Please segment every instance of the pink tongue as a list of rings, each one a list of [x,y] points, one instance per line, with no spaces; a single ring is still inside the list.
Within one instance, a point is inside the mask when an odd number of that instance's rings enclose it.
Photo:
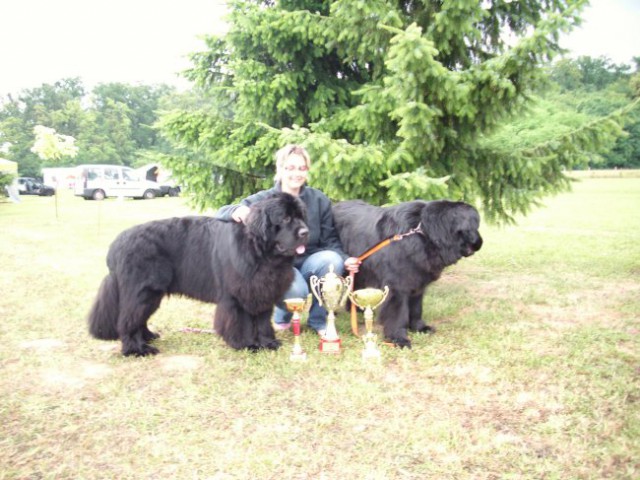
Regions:
[[[296,248],[296,253],[300,255],[302,255],[305,251],[306,249],[304,245],[301,245]]]

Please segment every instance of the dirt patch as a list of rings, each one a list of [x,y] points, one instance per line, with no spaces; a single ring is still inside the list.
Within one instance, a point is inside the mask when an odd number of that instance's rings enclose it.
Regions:
[[[113,342],[105,344],[99,346],[98,349],[102,351],[109,352],[120,352],[121,348],[121,346],[120,342]]]
[[[607,285],[600,289],[587,289],[571,293],[564,297],[561,304],[535,304],[527,306],[528,310],[547,325],[558,329],[581,325],[594,325],[605,324],[610,327],[614,322],[620,319],[621,315],[618,311],[617,307],[625,298],[640,295],[640,285],[628,283],[618,283],[614,285]]]
[[[202,357],[191,355],[174,355],[165,357],[163,356],[158,358],[158,362],[161,369],[166,372],[177,371],[184,371],[195,370],[199,368],[203,365],[204,361]]]
[[[41,378],[44,384],[50,387],[54,387],[66,389],[79,389],[84,387],[87,383],[104,378],[111,374],[113,368],[105,364],[90,362],[83,362],[76,365],[67,366],[63,369],[51,368],[46,369],[41,372]]]
[[[19,347],[23,349],[27,349],[39,351],[46,351],[65,347],[66,343],[60,340],[56,339],[37,339],[23,342],[19,344]]]

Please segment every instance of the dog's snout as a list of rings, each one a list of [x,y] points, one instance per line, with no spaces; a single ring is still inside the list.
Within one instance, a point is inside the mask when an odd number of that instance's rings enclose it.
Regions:
[[[309,229],[306,227],[301,227],[298,231],[298,237],[302,239],[306,239],[308,237],[309,233]]]

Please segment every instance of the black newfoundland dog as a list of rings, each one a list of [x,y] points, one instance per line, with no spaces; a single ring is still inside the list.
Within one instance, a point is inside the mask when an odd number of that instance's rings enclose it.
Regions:
[[[112,244],[107,255],[108,274],[103,281],[89,315],[89,331],[96,338],[108,340],[121,339],[123,355],[145,356],[159,351],[148,343],[159,336],[147,328],[147,320],[158,308],[164,295],[177,294],[216,304],[214,327],[228,345],[236,349],[277,349],[281,343],[276,339],[270,319],[274,304],[281,299],[292,282],[294,256],[303,252],[308,238],[304,205],[300,200],[283,192],[253,205],[245,225],[206,217],[184,217],[149,222],[123,231]]]
[[[389,287],[389,296],[379,308],[378,317],[384,328],[384,336],[397,345],[403,347],[411,347],[407,331],[425,332],[431,330],[422,319],[422,299],[427,285],[439,278],[444,268],[457,262],[460,258],[472,255],[482,247],[482,239],[478,231],[480,220],[475,208],[465,203],[440,200],[428,202],[422,201],[413,201],[386,208],[373,206],[361,201],[347,201],[336,204],[333,209],[335,222],[345,252],[352,256],[359,256],[385,239],[417,229],[418,233],[408,235],[378,251],[363,261],[359,272],[355,277],[355,288],[371,287],[378,288]]]

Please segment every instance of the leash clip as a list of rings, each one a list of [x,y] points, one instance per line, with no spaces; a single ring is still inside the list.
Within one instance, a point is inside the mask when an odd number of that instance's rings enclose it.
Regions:
[[[424,234],[424,233],[421,227],[421,222],[419,222],[417,226],[415,228],[411,229],[405,233],[401,234],[397,234],[393,236],[394,240],[399,240],[407,236],[408,236],[415,234]]]

